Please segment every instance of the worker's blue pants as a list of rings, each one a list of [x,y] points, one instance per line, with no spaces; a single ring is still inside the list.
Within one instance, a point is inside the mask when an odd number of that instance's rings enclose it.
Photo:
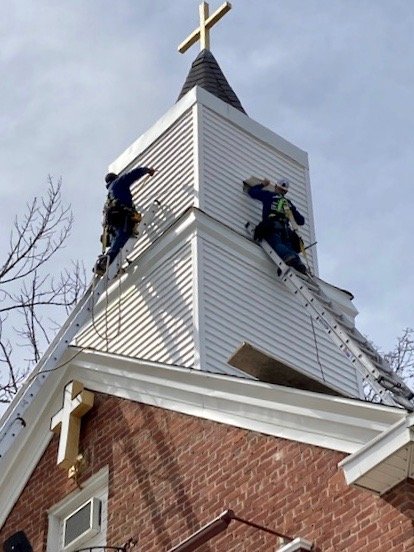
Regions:
[[[269,244],[276,252],[280,256],[283,261],[289,261],[289,265],[294,266],[298,263],[302,264],[298,255],[293,249],[287,241],[283,240],[280,232],[274,232],[265,238]]]
[[[115,233],[111,237],[111,244],[106,254],[109,256],[109,263],[111,263],[115,258],[131,236],[131,232],[129,230],[126,230],[124,226],[116,228]]]

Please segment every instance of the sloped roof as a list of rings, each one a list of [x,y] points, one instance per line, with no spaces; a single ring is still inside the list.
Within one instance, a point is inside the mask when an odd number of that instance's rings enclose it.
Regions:
[[[200,86],[220,99],[244,113],[246,113],[237,96],[229,84],[227,80],[213,55],[209,50],[203,49],[198,55],[192,64],[191,68],[177,100],[179,100],[196,85]]]

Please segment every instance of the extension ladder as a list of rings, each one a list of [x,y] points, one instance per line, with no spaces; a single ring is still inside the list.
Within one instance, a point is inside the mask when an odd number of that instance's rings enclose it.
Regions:
[[[72,340],[91,315],[94,307],[102,293],[106,291],[108,282],[114,279],[122,269],[122,264],[134,247],[137,237],[147,230],[154,218],[161,204],[156,200],[143,216],[138,232],[135,236],[131,237],[102,277],[94,276],[86,291],[55,337],[29,377],[27,381],[18,392],[13,402],[4,416],[6,420],[0,435],[0,459],[4,456],[15,438],[26,425],[24,417],[26,411],[40,390],[44,382],[52,371],[57,368],[59,362]],[[16,403],[14,409],[12,404]]]
[[[382,403],[394,406],[400,406],[410,411],[414,411],[413,392],[400,377],[393,372],[386,361],[375,349],[372,345],[345,317],[333,304],[314,278],[302,274],[287,266],[266,241],[262,240],[260,245],[276,266],[278,277],[293,294],[314,319],[321,324],[333,342],[357,369],[361,375],[363,383],[368,383],[373,389]],[[253,228],[248,222],[246,228],[249,234],[253,236]]]

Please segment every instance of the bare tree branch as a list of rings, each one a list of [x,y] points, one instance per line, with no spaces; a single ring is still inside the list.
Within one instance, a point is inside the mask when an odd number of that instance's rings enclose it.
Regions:
[[[414,388],[414,329],[410,328],[405,328],[400,336],[397,337],[395,347],[389,352],[382,355],[392,371],[405,381],[405,382],[409,387]],[[364,385],[364,392],[366,399],[372,402],[380,402],[380,398],[369,384]],[[373,346],[378,350],[378,347]]]
[[[77,302],[85,289],[86,274],[82,264],[73,261],[70,267],[63,270],[60,274],[53,276],[49,261],[64,247],[72,229],[73,219],[70,207],[63,204],[61,195],[62,185],[61,179],[56,184],[49,175],[47,192],[43,198],[35,198],[27,204],[25,214],[20,218],[15,219],[10,235],[9,249],[4,262],[0,267],[0,403],[7,403],[12,399],[28,372],[41,357],[43,351],[52,338],[60,324],[52,319],[53,312],[66,316]]]
[[[62,183],[60,179],[56,185],[49,175],[48,182],[47,200],[43,199],[39,202],[38,198],[34,198],[31,204],[27,204],[27,211],[21,222],[16,218],[10,238],[10,250],[5,262],[0,269],[0,284],[5,284],[24,278],[39,268],[51,258],[62,246],[69,235],[73,224],[73,218],[69,207],[62,207],[61,191]]]
[[[385,359],[387,360],[393,371],[408,382],[413,379],[414,371],[414,329],[410,328],[405,328],[401,336],[397,337],[397,342],[395,348],[390,352],[385,355]]]

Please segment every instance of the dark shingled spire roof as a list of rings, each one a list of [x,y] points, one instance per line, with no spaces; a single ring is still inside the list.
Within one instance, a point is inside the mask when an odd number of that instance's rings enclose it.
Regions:
[[[234,107],[240,111],[246,113],[241,104],[238,98],[229,84],[212,53],[208,49],[203,49],[198,55],[192,64],[190,71],[177,100],[179,100],[196,85],[200,86],[220,99]]]

